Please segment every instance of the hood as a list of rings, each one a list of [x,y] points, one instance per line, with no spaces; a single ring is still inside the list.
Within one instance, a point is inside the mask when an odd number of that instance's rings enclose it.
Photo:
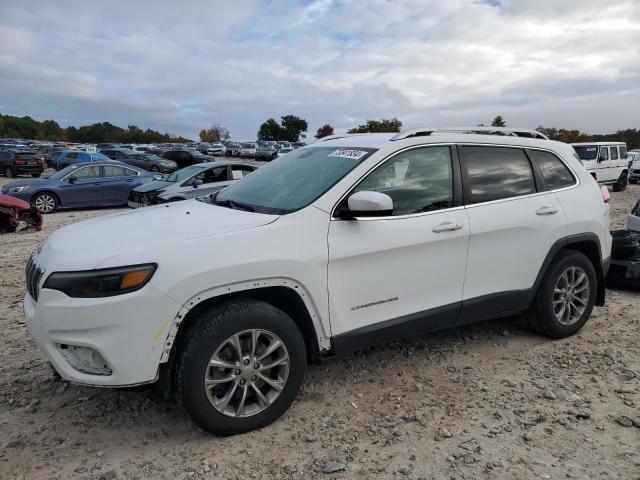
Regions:
[[[170,182],[155,180],[136,187],[133,191],[141,193],[144,193],[165,188],[175,184],[172,182]]]
[[[7,184],[2,185],[2,192],[7,192],[10,188],[22,186],[26,185],[35,186],[47,183],[50,180],[46,178],[42,178],[40,179],[28,179],[18,180],[6,183]]]
[[[42,262],[50,268],[72,270],[97,268],[108,259],[121,255],[134,256],[142,262],[162,260],[155,257],[155,249],[172,245],[176,248],[182,248],[179,244],[196,238],[213,237],[241,230],[254,228],[268,224],[276,220],[278,216],[235,210],[194,200],[177,202],[142,208],[118,214],[101,217],[76,223],[55,231],[44,244],[41,253]],[[161,255],[166,255],[168,250],[164,250]]]

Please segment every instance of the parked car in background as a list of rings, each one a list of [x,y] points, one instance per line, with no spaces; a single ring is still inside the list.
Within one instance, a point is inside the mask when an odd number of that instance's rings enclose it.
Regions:
[[[626,144],[619,142],[588,142],[584,143],[573,143],[571,144],[580,160],[585,167],[598,182],[602,184],[612,184],[614,191],[622,191],[626,189],[628,181],[629,171],[629,166],[627,158],[627,149]]]
[[[43,172],[46,165],[43,154],[33,150],[5,150],[0,152],[0,172],[6,177],[11,178],[21,174],[27,174],[33,177],[40,177]]]
[[[254,143],[243,143],[242,145],[241,143],[240,157],[243,158],[255,158],[256,152],[256,144]]]
[[[136,187],[160,177],[144,170],[107,159],[106,161],[93,162],[88,164],[73,164],[57,172],[48,178],[17,181],[8,183],[2,186],[1,193],[16,197],[31,203],[42,213],[51,213],[60,208],[91,207],[117,205],[122,205],[126,204],[130,191]]]
[[[179,169],[196,164],[213,161],[213,157],[202,154],[196,150],[175,149],[167,151],[162,154],[162,158],[173,161],[176,163]]]
[[[256,148],[255,159],[258,160],[268,161],[273,160],[278,156],[277,150],[274,145],[264,144],[260,145]]]
[[[294,150],[294,149],[290,147],[286,147],[282,146],[278,152],[278,157],[279,157]]]
[[[212,156],[224,156],[226,155],[226,151],[227,149],[225,145],[221,143],[214,143],[207,147],[206,150],[206,154]]]
[[[259,167],[254,164],[235,162],[212,162],[194,165],[177,171],[163,179],[139,186],[130,193],[128,205],[133,208],[156,204],[206,196],[216,192],[236,181],[243,178]]]
[[[21,231],[30,230],[40,231],[42,227],[42,214],[34,207],[25,201],[8,195],[0,194],[0,233],[10,233],[19,230]]]
[[[104,155],[113,160],[121,161],[129,155],[134,154],[133,150],[127,148],[119,147],[112,148],[102,149],[98,152]]]
[[[143,169],[149,171],[157,173],[169,173],[174,171],[177,169],[177,165],[174,161],[165,159],[157,155],[146,153],[134,153],[124,158],[123,162]]]
[[[73,151],[66,150],[59,155],[55,165],[56,170],[61,170],[70,165],[78,163],[86,163],[103,161],[111,159],[105,155],[97,152],[93,153],[73,150]]]
[[[226,145],[225,156],[238,157],[240,157],[241,150],[242,148],[241,144],[237,143],[230,143]]]
[[[640,152],[630,152],[629,157],[631,160],[629,168],[629,182],[635,184],[640,182]]]
[[[150,151],[153,147],[150,145],[135,145],[134,147],[133,145],[132,151],[138,153],[145,153]]]

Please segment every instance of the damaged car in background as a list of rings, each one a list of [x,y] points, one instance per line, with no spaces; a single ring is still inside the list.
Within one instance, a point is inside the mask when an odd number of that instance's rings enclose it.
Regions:
[[[193,165],[174,172],[163,179],[141,185],[131,191],[128,203],[130,207],[135,208],[162,203],[196,198],[213,194],[234,182],[246,176],[258,168],[258,165],[238,162],[214,162]]]
[[[42,216],[35,207],[31,206],[28,202],[22,200],[8,195],[0,194],[0,233],[7,233],[30,230],[40,231],[43,223]]]

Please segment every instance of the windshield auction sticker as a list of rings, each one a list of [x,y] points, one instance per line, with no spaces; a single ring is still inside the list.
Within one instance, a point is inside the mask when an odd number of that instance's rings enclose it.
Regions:
[[[369,153],[368,151],[355,150],[351,149],[338,149],[327,156],[332,157],[347,158],[357,160],[361,159]]]

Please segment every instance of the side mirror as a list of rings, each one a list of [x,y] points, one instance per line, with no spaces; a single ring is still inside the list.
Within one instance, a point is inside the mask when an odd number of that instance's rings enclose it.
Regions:
[[[358,217],[374,217],[391,215],[393,211],[393,201],[391,197],[383,193],[371,191],[361,191],[355,193],[349,197],[347,202],[348,208],[341,212],[341,217],[351,219]]]
[[[199,179],[197,178],[193,180],[192,184],[193,188],[197,188],[204,183],[202,179]]]
[[[75,183],[77,179],[78,178],[72,175],[68,177],[68,182],[71,183]]]

